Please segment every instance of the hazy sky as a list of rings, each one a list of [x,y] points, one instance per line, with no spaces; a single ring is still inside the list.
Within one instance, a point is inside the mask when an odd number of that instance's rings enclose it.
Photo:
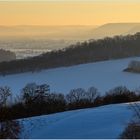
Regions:
[[[18,1],[10,0],[4,1],[0,0],[0,25],[99,25],[107,23],[118,22],[140,22],[140,0],[44,0],[40,1],[34,0],[30,1],[26,0],[27,1],[19,0]]]

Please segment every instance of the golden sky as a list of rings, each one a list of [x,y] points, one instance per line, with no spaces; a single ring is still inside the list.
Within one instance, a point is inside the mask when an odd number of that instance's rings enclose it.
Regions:
[[[25,1],[15,1],[9,0],[8,2],[0,1],[0,25],[99,25],[107,23],[120,22],[140,22],[140,1],[134,0],[131,1],[127,0],[117,0],[119,1],[111,0],[80,1],[79,0],[75,1],[65,1],[67,0],[59,1],[29,1],[31,2]]]

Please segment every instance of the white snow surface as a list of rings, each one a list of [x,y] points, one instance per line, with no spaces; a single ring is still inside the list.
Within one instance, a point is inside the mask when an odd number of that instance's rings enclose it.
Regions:
[[[10,75],[6,76],[0,76],[0,86],[6,86],[4,85],[10,86],[14,94],[19,94],[21,90],[26,84],[31,82],[35,82],[38,84],[42,84],[46,83],[49,84],[52,92],[57,92],[65,94],[67,94],[71,89],[76,88],[84,88],[86,89],[93,85],[95,87],[103,94],[110,89],[121,85],[133,90],[134,89],[139,87],[140,85],[140,74],[138,74],[123,72],[123,68],[124,70],[128,65],[128,63],[132,60],[140,60],[140,57],[132,57],[134,58],[129,58],[116,60],[112,60],[93,63],[84,64],[75,66],[58,68],[46,70],[43,70],[40,72],[31,73],[31,72],[19,74]]]
[[[117,104],[113,105],[109,105],[93,108],[76,110],[53,114],[29,118],[24,119],[20,120],[22,122],[24,130],[21,135],[21,138],[28,138],[33,139],[37,138],[39,139],[43,138],[48,139],[78,139],[85,139],[92,138],[99,139],[97,138],[104,139],[114,139],[119,138],[120,135],[123,131],[129,122],[132,120],[133,116],[133,112],[130,108],[130,104]]]

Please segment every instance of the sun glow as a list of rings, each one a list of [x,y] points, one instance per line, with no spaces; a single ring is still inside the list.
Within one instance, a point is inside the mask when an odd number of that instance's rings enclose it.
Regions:
[[[52,1],[54,2],[48,1],[35,1],[30,2],[24,1],[18,2],[14,1],[14,2],[9,1],[5,2],[0,2],[0,25],[100,25],[105,23],[120,22],[140,22],[140,3],[136,2],[127,2],[124,0],[122,3],[121,1],[115,2],[112,0],[105,2],[105,0],[102,3],[101,0],[99,2],[95,1],[58,1]]]

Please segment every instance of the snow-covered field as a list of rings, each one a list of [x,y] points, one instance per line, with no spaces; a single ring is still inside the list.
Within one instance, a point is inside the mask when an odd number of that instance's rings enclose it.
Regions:
[[[120,85],[125,86],[131,89],[139,88],[140,84],[140,74],[138,74],[123,72],[123,69],[127,67],[128,63],[132,60],[140,60],[140,57],[134,58],[135,57],[131,58],[115,60],[105,61],[94,63],[85,64],[76,66],[59,68],[47,70],[44,70],[40,72],[32,73],[31,72],[19,74],[4,76],[6,77],[0,76],[0,86],[7,85],[11,87],[14,94],[19,94],[20,90],[28,83],[32,82],[36,82],[38,84],[46,83],[50,85],[51,89],[52,92],[57,91],[55,92],[60,92],[66,94],[72,89],[81,87],[86,89],[91,86],[94,86],[99,89],[99,91],[103,94],[110,89]]]
[[[95,138],[110,138],[112,139],[119,138],[119,136],[127,125],[127,124],[133,117],[133,111],[130,109],[129,104],[117,104],[115,105],[108,105],[100,107],[88,109],[85,109],[70,111],[48,115],[29,118],[21,120],[22,121],[24,130],[21,135],[21,138],[39,138],[37,139],[44,138],[55,138],[53,139],[58,138],[60,139],[65,138],[71,138],[69,139],[78,138],[82,139]]]

